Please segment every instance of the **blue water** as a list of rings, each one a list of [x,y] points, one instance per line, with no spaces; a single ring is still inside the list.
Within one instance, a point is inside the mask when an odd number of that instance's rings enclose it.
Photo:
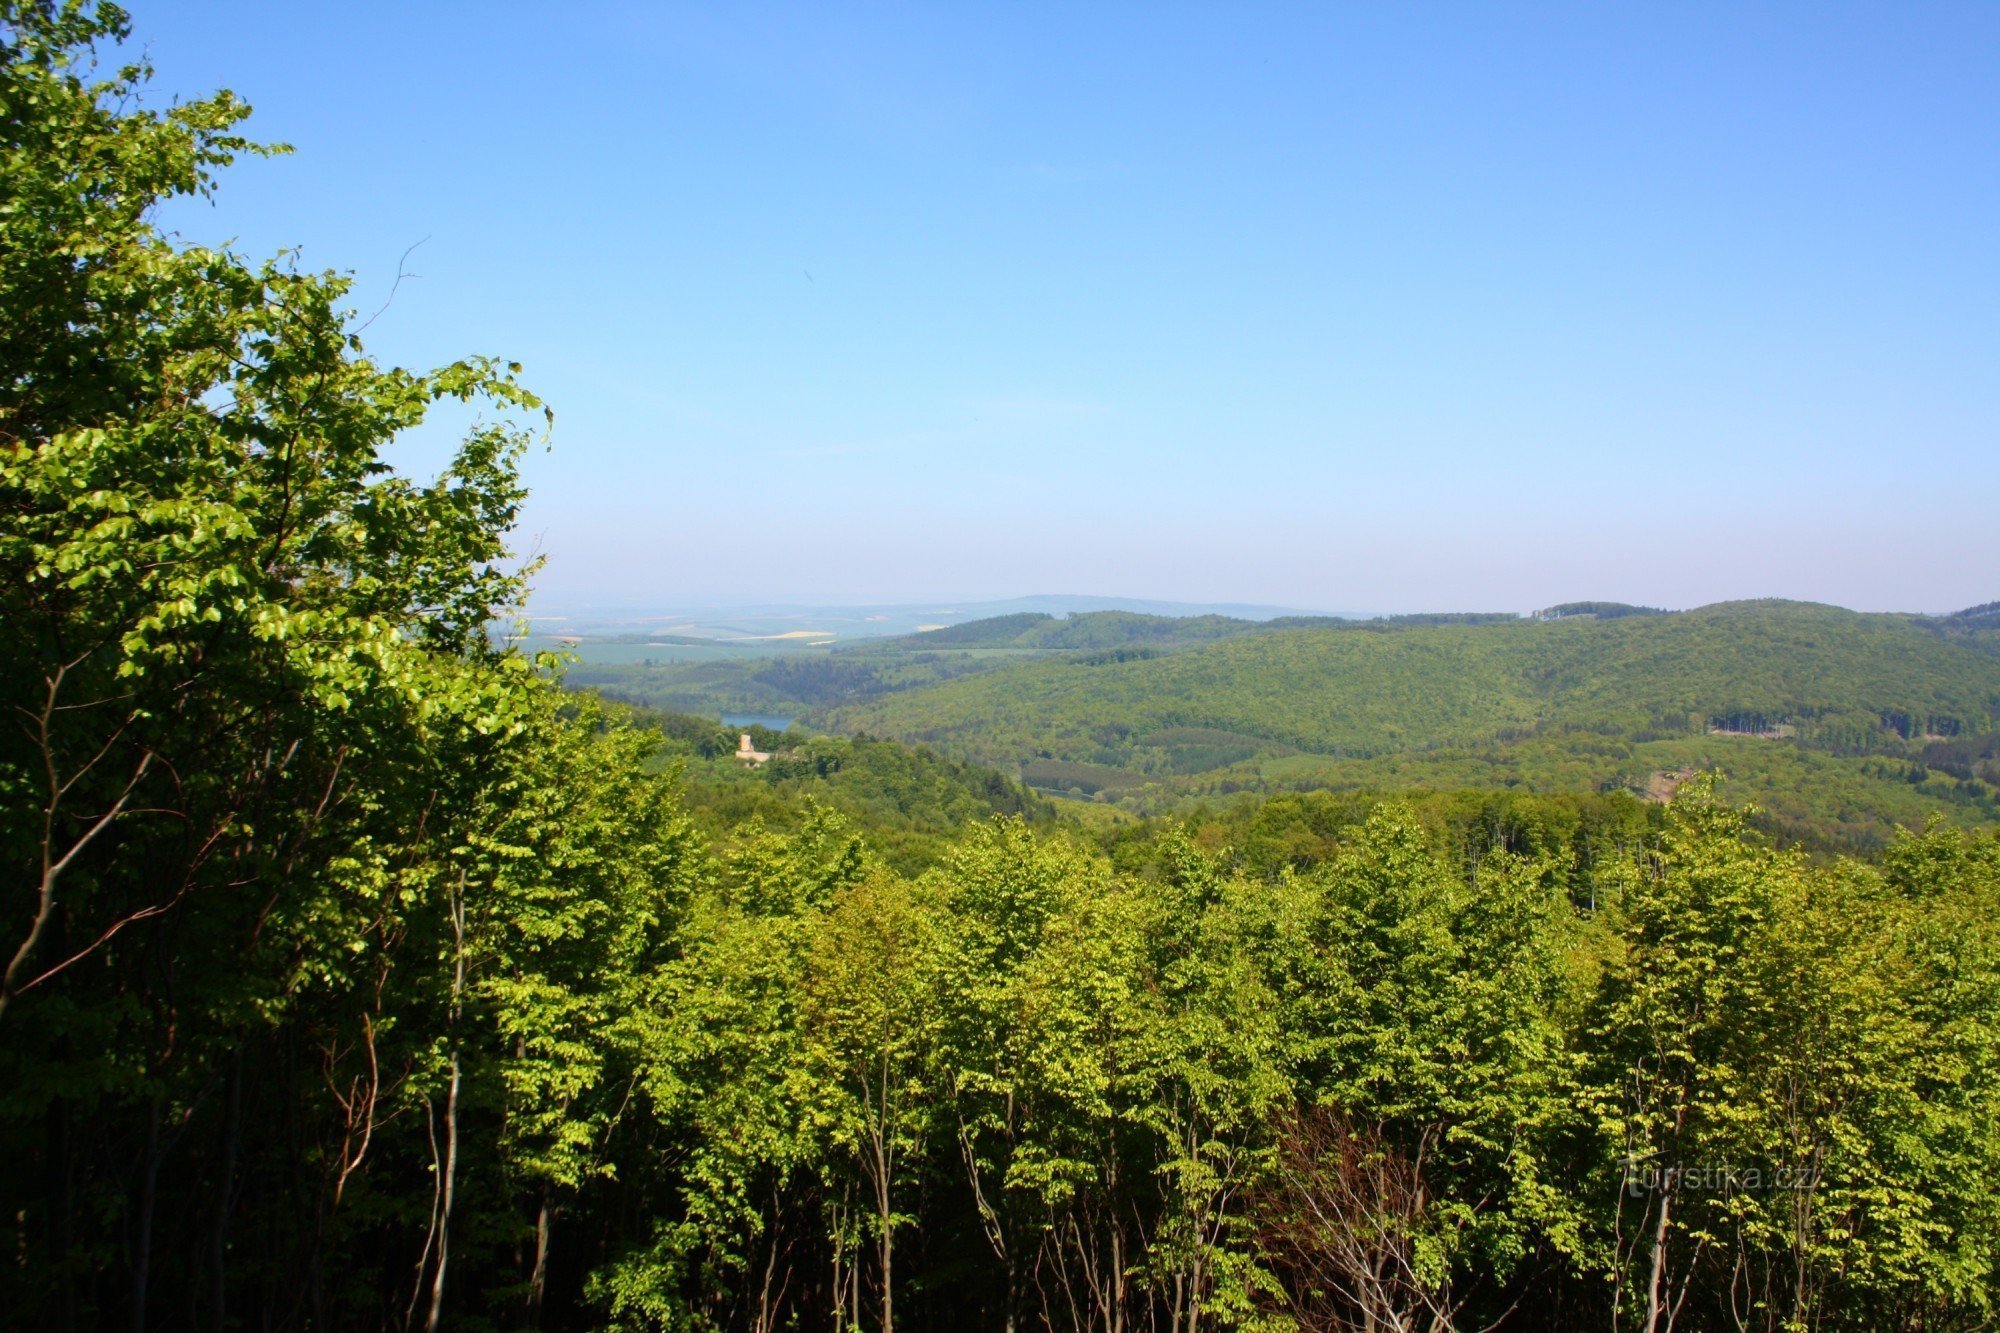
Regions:
[[[723,713],[720,719],[724,727],[739,727],[760,726],[776,731],[787,731],[795,718],[788,716]]]

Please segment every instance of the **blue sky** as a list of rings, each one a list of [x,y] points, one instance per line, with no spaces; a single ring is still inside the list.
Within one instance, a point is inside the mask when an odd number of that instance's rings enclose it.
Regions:
[[[542,603],[968,599],[1063,591],[1361,610],[1522,609],[1579,597],[1678,605],[1777,594],[1868,608],[1950,609],[2000,593],[2000,5],[1188,6],[136,3],[134,20],[167,94],[232,87],[258,108],[252,130],[298,151],[232,171],[216,204],[175,207],[167,220],[189,237],[356,271],[359,307],[379,305],[408,246],[413,277],[366,336],[381,357],[420,366],[476,351],[516,358],[558,413],[552,450],[534,457],[524,544],[547,553]],[[398,447],[412,470],[435,466],[445,439],[436,431]]]

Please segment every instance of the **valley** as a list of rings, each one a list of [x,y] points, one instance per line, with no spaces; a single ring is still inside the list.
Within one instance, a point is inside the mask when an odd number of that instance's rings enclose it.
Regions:
[[[1309,790],[1496,789],[1659,793],[1668,774],[1715,769],[1729,798],[1758,803],[1769,827],[1787,839],[1850,849],[1880,846],[1896,824],[1919,824],[1932,813],[1968,826],[2000,818],[2000,769],[1991,760],[1953,759],[1970,738],[2000,731],[2000,618],[1988,607],[1945,616],[1858,613],[1814,603],[1732,602],[1673,614],[1591,603],[1532,616],[1436,615],[1381,619],[1170,617],[1121,612],[1017,613],[856,646],[719,663],[573,663],[567,683],[628,702],[679,713],[795,715],[803,731],[894,738],[989,767],[1055,798],[1148,815],[1242,794]]]

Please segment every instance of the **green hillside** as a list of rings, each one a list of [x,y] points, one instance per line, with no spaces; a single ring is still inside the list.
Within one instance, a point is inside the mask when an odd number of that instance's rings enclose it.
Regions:
[[[662,642],[593,645],[587,657],[569,667],[566,682],[628,703],[674,712],[802,713],[916,688],[1041,657],[1109,654],[1109,660],[1128,660],[1239,635],[1263,632],[1272,624],[1345,624],[1338,620],[1257,622],[1220,615],[1175,616],[1111,610],[1074,613],[1061,617],[1034,611],[1009,614],[861,644],[795,648],[778,655],[717,648],[692,657],[691,650]]]
[[[1304,785],[1510,785],[1644,789],[1654,774],[1714,765],[1759,775],[1744,796],[1815,795],[1791,804],[1855,834],[1883,818],[1921,818],[1927,803],[1988,819],[1991,791],[1974,764],[1926,796],[1909,765],[1926,745],[2000,730],[2000,660],[1972,630],[1940,621],[1787,602],[1743,602],[1672,614],[1444,623],[1349,622],[1253,631],[1164,654],[1126,658],[1076,653],[1020,662],[836,707],[818,718],[834,730],[890,735],[1012,770],[1039,787],[1126,800]]]
[[[706,718],[631,708],[621,714],[633,724],[657,734],[660,744],[650,760],[654,769],[678,768],[684,780],[681,798],[703,832],[719,846],[770,833],[797,833],[818,811],[830,811],[867,830],[873,850],[890,866],[914,872],[938,858],[949,839],[994,816],[1016,816],[1045,825],[1053,814],[1051,803],[994,770],[887,740],[777,732],[762,727],[728,728]],[[735,756],[739,734],[746,734],[771,758],[758,768],[746,768]]]
[[[1731,603],[1676,615],[1379,630],[1293,629],[1246,635],[1156,658],[1083,664],[1062,660],[1028,663],[839,710],[830,716],[837,726],[953,743],[992,760],[1018,760],[1024,738],[1054,757],[1078,760],[1147,748],[1167,729],[1204,728],[1321,754],[1364,755],[1562,725],[1682,734],[1720,727],[1751,732],[1785,727],[1804,737],[1864,749],[1897,738],[1977,733],[2000,728],[2000,661],[1898,618],[1797,603]]]

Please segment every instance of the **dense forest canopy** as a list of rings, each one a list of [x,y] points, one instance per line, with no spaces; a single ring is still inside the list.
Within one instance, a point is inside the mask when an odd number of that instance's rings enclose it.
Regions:
[[[1579,601],[1560,604],[1534,612],[1536,619],[1559,619],[1577,616],[1588,616],[1600,619],[1612,619],[1635,615],[1663,615],[1669,613],[1662,609],[1616,602],[1594,601]]]
[[[341,276],[177,243],[151,219],[256,147],[230,94],[157,108],[115,7],[0,1],[0,612],[9,631],[0,744],[0,1323],[31,1329],[947,1329],[1974,1328],[1994,1321],[2000,1291],[2000,839],[1971,796],[1991,785],[2000,669],[1978,626],[1780,606],[1546,620],[1435,617],[1369,624],[1025,616],[861,654],[752,664],[849,732],[752,730],[754,767],[715,719],[609,701],[502,636],[530,576],[507,545],[523,493],[515,461],[548,419],[509,363],[475,358],[414,373],[369,358]],[[1676,745],[1720,727],[1813,770],[1887,827],[1865,858],[1791,849],[1692,770],[1649,796],[1587,780],[1618,745]],[[1077,771],[1199,777],[1255,763],[1448,763],[1455,746],[1569,744],[1544,754],[1552,790],[1478,780],[1513,761],[1495,751],[1462,775],[1250,797],[1192,787],[1169,816],[1046,796],[973,759],[1026,744]],[[401,476],[383,450],[442,401],[483,410],[439,477]]]
[[[1431,626],[1370,634],[1355,628],[1275,629],[1240,635],[1117,670],[1080,673],[1037,662],[981,673],[942,688],[907,692],[851,713],[851,724],[913,734],[984,728],[984,719],[1026,711],[1075,723],[1209,726],[1259,736],[1318,753],[1352,753],[1488,736],[1552,722],[1701,729],[1751,717],[1818,729],[1897,730],[1904,737],[2000,729],[2000,657],[1887,616],[1870,616],[1802,604],[1724,604],[1674,616],[1593,617],[1479,626]]]
[[[1104,613],[990,618],[892,642],[734,662],[577,665],[569,681],[623,700],[679,711],[746,709],[801,716],[810,728],[892,736],[1000,769],[1038,789],[1152,815],[1239,793],[1411,786],[1661,792],[1698,770],[1724,770],[1727,799],[1759,802],[1763,829],[1817,848],[1880,849],[1898,824],[1920,823],[1933,811],[1970,828],[2000,818],[2000,774],[1980,740],[2000,727],[2000,636],[1973,610],[1945,617],[1864,613],[1802,603],[1748,601],[1674,612],[1589,601],[1552,608],[1535,616],[1444,615],[1362,620],[1179,618]]]

